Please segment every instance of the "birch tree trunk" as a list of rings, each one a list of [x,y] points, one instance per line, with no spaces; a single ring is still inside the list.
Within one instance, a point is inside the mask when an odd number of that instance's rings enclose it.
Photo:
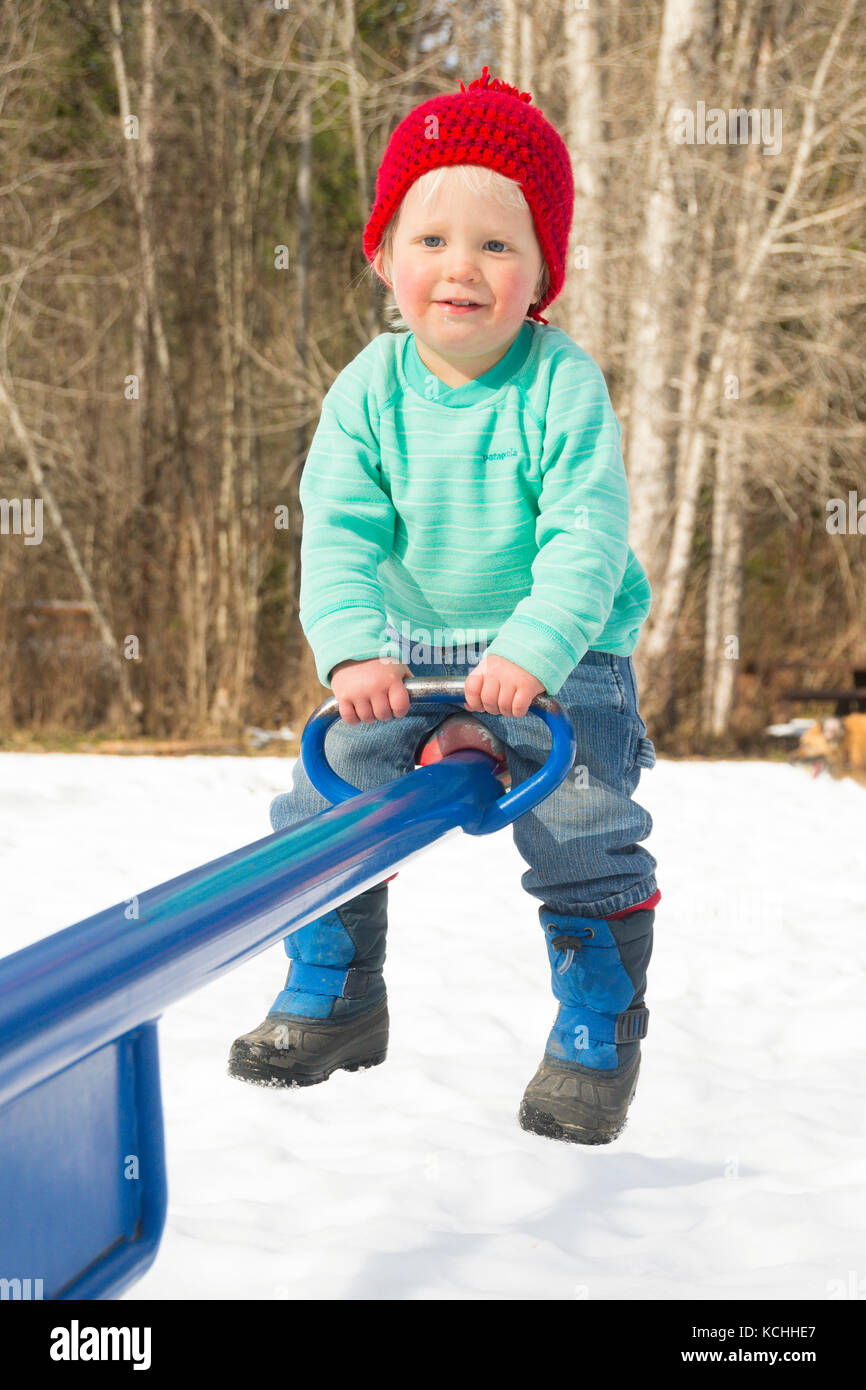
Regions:
[[[730,432],[721,432],[717,445],[713,510],[711,556],[707,590],[701,719],[704,732],[721,737],[727,732],[734,697],[740,652],[739,640],[743,583],[743,520],[741,494],[744,472],[744,454],[742,437],[732,419]]]
[[[681,221],[674,178],[671,121],[672,107],[693,105],[695,72],[707,72],[706,56],[713,15],[712,0],[666,0],[656,69],[655,114],[648,160],[648,197],[643,228],[636,255],[638,267],[631,311],[631,340],[628,355],[631,377],[628,403],[625,457],[631,494],[641,501],[632,511],[631,544],[653,587],[664,565],[675,495],[675,477],[672,454],[674,408],[672,381],[675,371],[677,334],[675,282],[681,273],[677,258],[681,239]]]
[[[242,722],[255,655],[261,561],[259,473],[254,440],[250,354],[244,349],[252,337],[251,311],[255,278],[254,239],[264,143],[263,122],[272,97],[269,83],[254,111],[249,65],[243,50],[237,60],[237,98],[228,102],[225,67],[217,50],[215,56],[221,70],[217,77],[216,160],[229,194],[227,211],[218,197],[214,205],[214,279],[217,298],[222,387],[221,410],[221,472],[216,523],[218,574],[217,605],[215,615],[215,680],[208,713],[209,732],[234,732]]]
[[[513,85],[517,85],[520,57],[520,35],[519,0],[502,0],[501,9],[501,41],[499,59],[499,74],[503,80]]]
[[[602,212],[604,194],[601,164],[604,102],[601,65],[601,19],[598,5],[584,11],[567,2],[563,18],[567,64],[564,71],[567,88],[567,143],[572,154],[572,166],[575,188],[575,207],[564,295],[568,334],[596,360],[602,359],[608,339],[606,319],[604,218]]]
[[[142,79],[138,118],[138,139],[128,138],[132,113],[122,42],[122,24],[119,0],[109,0],[111,31],[110,49],[116,77],[120,111],[121,129],[130,191],[135,208],[142,269],[141,287],[148,320],[155,343],[158,363],[163,378],[173,438],[177,431],[177,409],[172,384],[169,351],[157,292],[152,217],[153,152],[152,135],[154,56],[158,18],[157,9],[158,0],[142,0]]]
[[[238,385],[237,431],[235,437],[235,453],[240,476],[235,523],[236,567],[233,581],[235,588],[236,635],[230,646],[234,659],[231,666],[230,696],[225,725],[231,732],[242,726],[255,660],[261,566],[259,457],[253,417],[253,381],[250,355],[242,346],[252,338],[255,273],[254,235],[258,220],[258,200],[263,156],[259,137],[260,123],[271,99],[267,88],[250,120],[249,72],[244,61],[241,73],[242,100],[238,106],[234,130],[232,240],[235,248],[232,282],[233,365]]]
[[[343,8],[338,30],[341,46],[346,56],[349,111],[356,176],[356,191],[360,223],[363,228],[369,217],[372,191],[368,182],[368,166],[363,118],[363,94],[365,83],[360,70],[360,65],[355,0],[343,0]],[[365,342],[369,342],[378,332],[377,308],[378,296],[375,283],[370,279],[368,297],[363,308],[363,321]]]
[[[312,138],[312,94],[309,86],[305,86],[300,93],[298,105],[298,163],[296,180],[297,242],[295,258],[295,290],[297,309],[295,337],[298,360],[302,367],[307,365],[309,354],[310,312],[309,275],[312,214],[313,143]],[[300,565],[300,551],[302,531],[302,513],[298,493],[301,467],[308,450],[308,425],[303,422],[298,425],[295,435],[295,466],[288,470],[290,531],[286,541],[288,545],[286,590],[290,613],[297,624],[295,630],[299,635]],[[298,417],[301,421],[307,393],[299,376],[295,394]]]
[[[690,296],[684,309],[676,313],[677,327],[685,313],[683,340],[679,358],[679,372],[673,381],[679,393],[679,407],[674,436],[674,525],[668,539],[669,550],[665,568],[654,585],[654,607],[644,631],[641,653],[636,662],[642,684],[646,687],[645,718],[672,726],[677,718],[674,689],[676,652],[673,639],[650,659],[647,655],[654,618],[667,610],[669,577],[687,571],[692,551],[707,441],[704,429],[696,417],[700,385],[700,363],[706,337],[712,326],[711,298],[717,230],[724,198],[729,196],[727,186],[718,179],[711,189],[707,206],[699,210],[697,199],[690,200],[689,215],[698,224],[692,238],[692,280]],[[676,602],[682,603],[682,591],[677,589]]]
[[[704,732],[718,738],[728,733],[736,690],[742,620],[744,545],[744,511],[743,492],[746,464],[746,447],[740,412],[746,407],[739,394],[723,403],[715,457],[711,551],[707,587],[701,710],[701,722]],[[734,259],[738,266],[745,260],[748,246],[756,239],[760,204],[765,196],[762,162],[755,145],[749,145],[746,158],[743,214],[737,219]],[[755,78],[755,106],[760,109],[766,105],[767,78],[772,52],[770,26],[761,35]],[[736,354],[738,385],[751,382],[755,362],[751,338],[744,335]]]
[[[535,18],[535,6],[530,4],[529,0],[522,0],[520,15],[520,77],[518,85],[520,90],[532,90],[537,88],[537,72]]]
[[[222,190],[227,186],[232,203],[237,201],[237,170],[229,155],[229,146],[225,64],[220,49],[214,48],[214,152],[216,171],[216,193],[213,203],[213,262],[221,375],[221,395],[219,404],[221,468],[215,520],[217,593],[214,617],[213,659],[215,679],[208,710],[209,732],[219,733],[227,726],[231,717],[230,681],[233,652],[229,650],[230,608],[234,609],[239,561],[239,541],[235,498],[237,463],[235,455],[235,353],[232,332],[234,326],[233,263],[239,251],[233,236],[237,220],[224,208]]]

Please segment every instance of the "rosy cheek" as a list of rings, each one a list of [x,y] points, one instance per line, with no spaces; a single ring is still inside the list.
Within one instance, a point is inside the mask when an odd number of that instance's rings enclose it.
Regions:
[[[415,302],[423,298],[428,298],[434,286],[434,280],[430,271],[427,267],[410,262],[403,262],[396,270],[396,282],[401,296],[408,302]]]
[[[525,276],[516,269],[503,267],[496,281],[497,296],[504,305],[511,302],[522,302],[527,294]]]

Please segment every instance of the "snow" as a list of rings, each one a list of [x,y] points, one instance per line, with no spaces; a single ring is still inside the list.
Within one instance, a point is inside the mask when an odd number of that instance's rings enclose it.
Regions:
[[[289,1092],[250,1086],[226,1076],[226,1058],[233,1038],[260,1022],[285,979],[286,957],[278,945],[168,1009],[159,1024],[170,1194],[166,1232],[154,1266],[125,1296],[148,1299],[827,1299],[863,1285],[866,1104],[862,1082],[862,982],[866,959],[866,789],[778,763],[658,760],[635,794],[655,819],[651,839],[661,890],[647,1000],[652,1012],[637,1093],[624,1134],[611,1146],[584,1148],[525,1134],[515,1119],[524,1087],[536,1069],[555,1010],[536,902],[520,888],[523,863],[508,832],[481,838],[454,832],[403,865],[391,885],[388,959],[391,1042],[386,1064]],[[0,754],[0,838],[6,918],[1,950],[9,952],[269,831],[269,800],[291,783],[288,758],[126,757]]]

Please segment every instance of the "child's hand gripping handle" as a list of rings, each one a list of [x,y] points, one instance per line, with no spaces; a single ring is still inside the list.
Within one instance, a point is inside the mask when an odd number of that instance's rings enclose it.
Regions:
[[[551,733],[552,745],[546,761],[538,771],[490,805],[477,828],[469,833],[491,833],[511,823],[547,797],[560,785],[573,765],[576,752],[576,741],[572,724],[556,699],[545,694],[534,698],[527,712],[545,721]],[[330,697],[310,715],[302,734],[301,757],[306,772],[315,789],[335,805],[361,793],[359,789],[346,782],[329,765],[323,748],[328,728],[340,717],[337,697]],[[447,703],[466,709],[463,678],[422,677],[407,679],[404,685],[412,703]]]

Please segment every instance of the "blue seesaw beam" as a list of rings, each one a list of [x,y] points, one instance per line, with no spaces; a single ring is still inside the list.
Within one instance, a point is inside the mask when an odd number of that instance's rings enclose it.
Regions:
[[[552,751],[542,770],[505,796],[491,754],[465,749],[370,791],[359,792],[338,778],[324,757],[324,734],[338,715],[336,700],[328,700],[309,718],[300,753],[314,786],[338,805],[141,893],[0,960],[0,1297],[113,1298],[144,1273],[155,1258],[165,1222],[167,1198],[156,1022],[163,1009],[386,877],[395,868],[458,826],[473,834],[489,833],[535,804],[562,782],[575,758],[574,731],[557,702],[544,695],[530,707],[552,730]],[[463,705],[463,681],[406,680],[414,700]]]

